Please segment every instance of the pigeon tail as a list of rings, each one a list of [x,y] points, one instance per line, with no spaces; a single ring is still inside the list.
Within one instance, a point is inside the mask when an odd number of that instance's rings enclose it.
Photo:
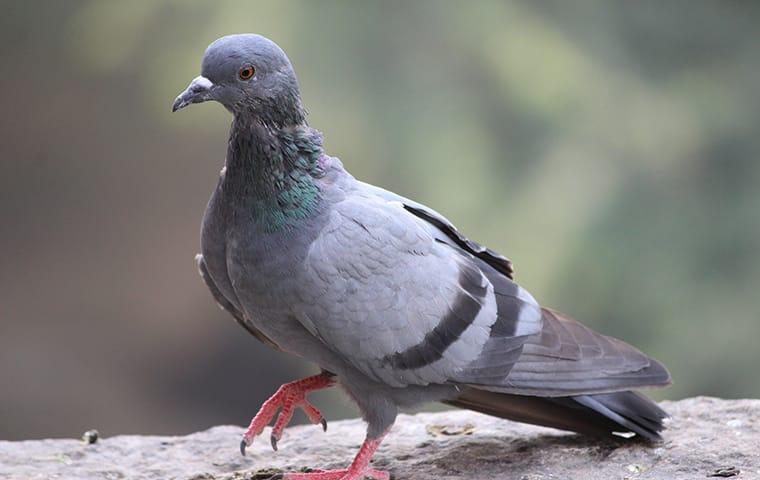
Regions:
[[[575,432],[597,437],[606,438],[617,436],[623,438],[635,437],[652,442],[661,441],[660,433],[664,428],[664,421],[668,416],[656,403],[639,393],[632,391],[562,397],[540,397],[494,392],[470,388],[457,398],[443,402],[451,405],[510,420]]]

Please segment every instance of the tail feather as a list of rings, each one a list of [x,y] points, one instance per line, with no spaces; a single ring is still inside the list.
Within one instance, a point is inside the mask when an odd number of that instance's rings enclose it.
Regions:
[[[659,433],[664,428],[663,421],[668,416],[663,410],[648,398],[636,392],[629,391],[605,394],[573,396],[572,400],[608,418],[612,419],[617,423],[635,433],[653,441],[661,440]]]
[[[560,397],[540,397],[509,394],[468,388],[460,397],[444,402],[451,405],[476,411],[490,415],[515,421],[571,431],[598,437],[607,437],[626,432],[635,433],[640,437],[652,442],[661,441],[660,433],[664,427],[663,420],[668,416],[657,404],[637,392],[627,391],[601,394]]]

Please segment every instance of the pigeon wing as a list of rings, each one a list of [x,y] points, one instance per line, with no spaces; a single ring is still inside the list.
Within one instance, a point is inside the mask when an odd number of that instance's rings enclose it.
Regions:
[[[430,208],[375,186],[361,183],[362,197],[346,204],[341,217],[364,231],[353,229],[358,236],[365,234],[370,241],[363,245],[357,265],[378,263],[389,268],[375,271],[374,281],[379,282],[369,292],[378,299],[397,298],[401,307],[386,324],[384,315],[375,318],[379,330],[371,322],[364,324],[360,318],[355,324],[356,328],[370,327],[369,336],[386,328],[418,333],[416,339],[426,331],[435,339],[440,329],[434,329],[451,309],[453,279],[484,277],[489,286],[487,297],[494,296],[496,311],[484,342],[482,335],[469,347],[467,356],[452,355],[436,375],[421,375],[409,383],[457,382],[496,391],[520,394],[556,396],[615,391],[636,387],[669,384],[670,376],[661,364],[622,341],[596,333],[575,320],[552,310],[540,308],[531,295],[512,280],[512,263],[501,255],[466,238],[447,219]],[[450,267],[448,276],[441,274],[450,261],[477,271],[460,278]],[[401,353],[399,341],[390,334],[383,349]],[[356,345],[365,357],[376,338],[368,338]],[[392,370],[406,383],[415,376],[403,368]],[[385,213],[367,215],[366,206],[371,203]],[[379,295],[380,290],[390,286],[395,293],[391,295]],[[421,257],[402,260],[411,250]],[[448,285],[449,294],[442,294],[441,285]],[[403,309],[404,305],[419,305],[418,309]],[[474,324],[482,329],[489,321]],[[341,331],[337,336],[350,334]]]

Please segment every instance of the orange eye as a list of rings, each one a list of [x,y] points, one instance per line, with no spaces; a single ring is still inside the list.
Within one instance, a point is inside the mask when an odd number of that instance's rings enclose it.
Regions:
[[[239,78],[243,80],[249,80],[253,76],[255,71],[253,67],[251,66],[246,66],[242,68],[241,68],[239,72]]]

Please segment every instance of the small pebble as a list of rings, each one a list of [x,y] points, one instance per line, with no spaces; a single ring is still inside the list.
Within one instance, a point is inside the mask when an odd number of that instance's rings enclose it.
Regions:
[[[726,467],[717,469],[707,475],[709,477],[720,477],[725,478],[737,476],[742,472],[736,467],[732,466],[730,467]]]
[[[82,439],[85,443],[90,444],[94,444],[98,441],[99,437],[99,432],[94,429],[86,431],[82,436]]]

